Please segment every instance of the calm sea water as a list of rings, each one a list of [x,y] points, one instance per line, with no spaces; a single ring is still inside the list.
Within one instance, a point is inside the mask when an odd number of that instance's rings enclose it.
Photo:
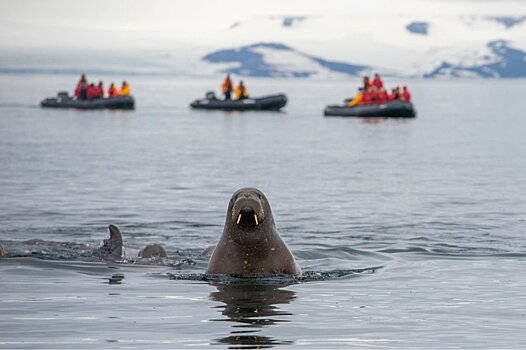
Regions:
[[[526,114],[525,81],[410,81],[418,116],[416,120],[372,120],[324,118],[321,111],[326,104],[338,103],[353,93],[359,81],[248,80],[252,95],[285,92],[291,101],[282,113],[258,112],[236,113],[191,111],[187,103],[218,85],[218,81],[136,77],[131,82],[138,109],[126,112],[39,109],[37,102],[61,89],[72,89],[78,77],[58,76],[1,75],[0,80],[0,240],[9,254],[0,260],[0,348],[18,349],[163,348],[438,348],[526,348],[526,286],[526,220]],[[324,279],[295,283],[215,283],[198,280],[207,266],[199,251],[217,241],[223,226],[228,200],[233,192],[243,186],[259,187],[269,198],[280,233],[308,275]],[[54,249],[36,249],[21,243],[32,238],[97,245],[106,235],[106,226],[112,222],[122,229],[128,256],[150,242],[162,243],[171,257],[165,261],[111,264],[78,258]],[[388,86],[402,82],[387,79]]]

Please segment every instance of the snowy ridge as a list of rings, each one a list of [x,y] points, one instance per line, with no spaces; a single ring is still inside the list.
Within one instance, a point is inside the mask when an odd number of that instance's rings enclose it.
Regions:
[[[325,59],[300,52],[288,46],[277,43],[260,43],[246,46],[236,49],[226,49],[217,51],[204,56],[203,60],[213,63],[232,63],[234,64],[220,70],[223,72],[247,76],[270,77],[295,77],[306,78],[314,76],[321,77],[328,77],[339,74],[358,75],[368,67],[341,62],[331,61]]]

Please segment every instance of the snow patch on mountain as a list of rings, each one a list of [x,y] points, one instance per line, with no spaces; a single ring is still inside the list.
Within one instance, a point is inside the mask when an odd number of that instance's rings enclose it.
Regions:
[[[219,50],[208,54],[203,57],[203,61],[223,65],[219,72],[230,73],[245,76],[270,77],[295,77],[306,78],[315,76],[318,77],[325,77],[344,74],[354,76],[358,75],[368,67],[361,65],[351,64],[343,62],[329,60],[315,56],[303,53],[288,46],[280,43],[259,43],[245,46],[239,48]]]
[[[506,78],[526,78],[526,52],[511,47],[507,41],[503,40],[497,40],[486,44],[491,53],[483,56],[481,60],[487,62],[476,65],[456,65],[446,61],[442,62],[442,64],[432,71],[424,75],[425,78],[448,77],[472,77],[495,78],[499,77]]]

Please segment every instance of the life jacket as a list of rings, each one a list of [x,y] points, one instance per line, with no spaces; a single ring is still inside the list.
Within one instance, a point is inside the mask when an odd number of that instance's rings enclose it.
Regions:
[[[373,89],[371,92],[371,102],[375,104],[380,103],[381,97],[380,91],[376,90],[378,89]]]
[[[75,89],[74,94],[75,97],[79,98],[81,94],[82,89],[86,89],[87,85],[83,80],[79,81]]]
[[[112,84],[108,89],[108,97],[114,97],[118,95],[119,93],[118,89]]]
[[[364,93],[363,91],[362,103],[365,104],[370,104],[372,103],[372,99],[371,92],[369,91],[365,91]]]
[[[221,88],[223,93],[231,92],[232,90],[232,81],[228,78],[226,78],[223,82]]]
[[[380,94],[381,98],[380,96],[381,103],[384,103],[389,101],[389,96],[386,90],[381,90]]]
[[[405,101],[410,102],[411,98],[411,95],[407,89],[403,91],[403,96]]]
[[[89,85],[86,90],[86,99],[89,100],[95,99],[97,95],[97,92],[98,88],[94,86]]]
[[[74,91],[74,95],[77,99],[78,98],[80,97],[81,83],[79,82],[76,87]]]
[[[121,89],[119,93],[119,95],[123,96],[127,96],[130,95],[130,89],[129,84],[124,84]]]
[[[234,91],[234,92],[236,95],[237,99],[249,98],[248,97],[248,91],[245,85],[238,85]]]
[[[363,94],[362,92],[358,92],[354,97],[348,104],[349,107],[352,107],[361,103],[362,103],[363,98]]]
[[[379,77],[374,79],[372,85],[373,85],[379,89],[381,89],[383,86],[383,81]]]

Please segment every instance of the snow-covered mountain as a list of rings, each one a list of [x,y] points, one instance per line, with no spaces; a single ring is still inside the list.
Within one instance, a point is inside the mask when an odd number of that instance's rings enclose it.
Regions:
[[[32,1],[32,6],[0,0],[0,72],[71,72],[77,70],[107,72],[117,71],[123,74],[165,74],[195,76],[221,75],[228,72],[243,76],[307,78],[337,78],[376,72],[391,76],[433,78],[464,77],[499,78],[526,78],[526,0],[377,0],[369,2],[357,0],[327,0],[315,2],[300,0],[252,0],[248,3],[242,0],[196,0],[189,2],[158,0],[152,4],[138,0],[115,2],[100,0],[72,5],[68,0]],[[99,9],[104,7],[104,17]]]
[[[328,77],[339,74],[357,75],[366,70],[366,66],[357,65],[341,62],[331,61],[315,56],[300,52],[288,46],[277,43],[259,43],[235,49],[226,49],[213,52],[203,57],[203,60],[213,63],[225,63],[228,65],[220,71],[245,76],[270,77],[294,77],[307,78],[314,75]],[[283,24],[288,27],[291,24]]]
[[[217,65],[217,72],[227,72],[248,76],[294,77],[322,77],[344,75],[359,75],[366,71],[379,71],[389,75],[430,78],[459,77],[504,78],[526,78],[526,16],[465,16],[449,15],[415,20],[401,16],[387,19],[381,24],[382,17],[370,23],[356,16],[311,17],[307,16],[282,16],[258,17],[242,22],[237,22],[229,28],[230,32],[252,33],[258,31],[272,35],[258,35],[256,39],[271,38],[280,38],[269,43],[251,43],[237,47],[228,47],[211,51],[201,57],[202,61]],[[249,41],[243,34],[226,32],[224,36],[237,36],[241,42]],[[315,33],[310,40],[304,40],[308,33]],[[323,37],[319,34],[323,29]]]

